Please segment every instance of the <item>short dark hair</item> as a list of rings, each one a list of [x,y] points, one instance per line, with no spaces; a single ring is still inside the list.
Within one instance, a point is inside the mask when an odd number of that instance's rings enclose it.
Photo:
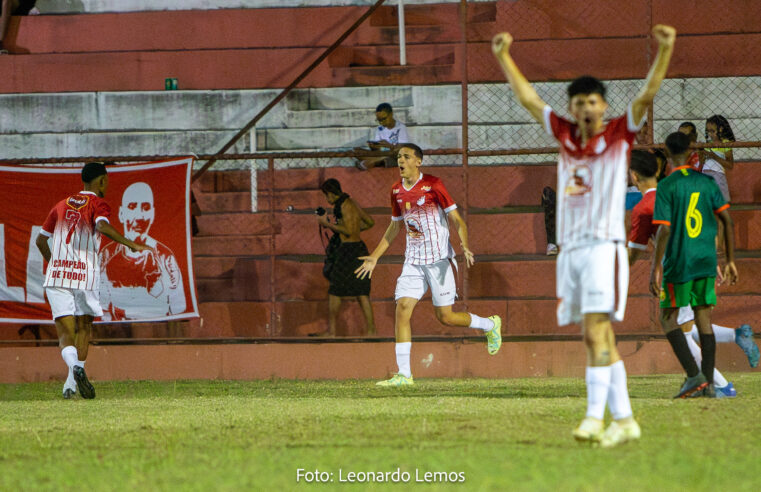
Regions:
[[[101,176],[108,174],[105,165],[101,162],[90,162],[86,163],[82,170],[81,175],[83,183],[89,183]]]
[[[323,182],[320,186],[321,191],[326,194],[328,193],[332,193],[339,196],[343,193],[341,187],[340,183],[337,179],[329,178]]]
[[[376,112],[393,112],[392,106],[388,103],[385,102],[380,104],[376,107]]]
[[[603,83],[598,78],[586,75],[577,78],[570,83],[568,87],[568,95],[569,99],[579,94],[598,94],[605,100],[606,89]]]
[[[422,160],[423,156],[423,150],[417,145],[413,143],[403,143],[399,144],[399,151],[403,148],[408,148],[413,150],[415,156]]]
[[[685,121],[681,123],[680,122],[679,129],[684,128],[690,128],[690,132],[695,134],[696,136],[697,134],[697,129],[695,124],[689,121]]]
[[[651,178],[655,177],[658,171],[658,164],[655,155],[645,150],[631,150],[630,169],[640,175],[646,178]]]
[[[665,143],[667,149],[672,156],[676,156],[684,154],[689,148],[691,142],[689,136],[681,132],[677,132],[670,133],[667,137]]]

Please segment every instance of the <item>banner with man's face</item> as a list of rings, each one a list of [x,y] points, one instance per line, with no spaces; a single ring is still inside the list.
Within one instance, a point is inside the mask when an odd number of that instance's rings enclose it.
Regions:
[[[99,298],[104,314],[102,321],[158,321],[198,317],[198,312],[192,263],[190,200],[190,175],[194,158],[108,167],[108,185],[104,199],[111,208],[109,223],[127,238],[137,243],[148,245],[152,250],[136,252],[103,236],[98,256],[100,272]],[[44,260],[35,243],[45,218],[57,202],[83,190],[80,167],[46,167],[0,166],[0,194],[3,198],[3,205],[0,209],[0,322],[47,323],[52,321],[42,284],[44,277]]]

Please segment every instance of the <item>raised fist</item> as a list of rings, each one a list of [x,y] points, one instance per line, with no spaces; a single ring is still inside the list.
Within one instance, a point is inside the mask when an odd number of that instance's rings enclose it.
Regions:
[[[666,25],[658,24],[653,27],[652,33],[655,38],[660,45],[665,45],[669,46],[673,45],[676,35],[676,31],[673,27]]]
[[[508,52],[513,40],[512,36],[508,32],[504,32],[498,34],[493,37],[492,44],[492,49],[494,54],[497,55],[503,52]]]

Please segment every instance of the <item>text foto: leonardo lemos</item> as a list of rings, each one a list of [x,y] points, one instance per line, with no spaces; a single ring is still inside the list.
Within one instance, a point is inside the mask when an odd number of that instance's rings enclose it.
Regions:
[[[398,468],[393,471],[361,471],[357,472],[340,469],[336,472],[321,471],[317,469],[309,470],[298,468],[296,472],[296,482],[317,483],[327,483],[332,482],[355,483],[380,482],[403,483],[415,482],[426,483],[440,483],[444,482],[455,483],[465,482],[465,472],[424,471],[416,469],[412,472],[402,471]]]

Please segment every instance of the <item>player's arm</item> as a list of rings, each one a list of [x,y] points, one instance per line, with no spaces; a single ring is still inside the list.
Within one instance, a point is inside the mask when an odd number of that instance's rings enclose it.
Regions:
[[[659,298],[660,294],[663,270],[663,260],[670,235],[670,225],[663,223],[658,229],[655,240],[655,250],[650,278],[650,293]]]
[[[386,252],[401,229],[403,225],[400,216],[399,220],[392,220],[379,243],[369,256],[358,257],[364,262],[354,272],[358,278],[362,279],[367,276],[372,277],[372,273],[376,265],[379,258]]]
[[[629,266],[632,266],[637,259],[641,256],[641,250],[636,248],[629,247],[628,250],[628,256]]]
[[[467,226],[464,220],[457,210],[458,209],[453,209],[448,214],[448,216],[454,223],[456,230],[461,241],[461,244],[466,261],[466,265],[469,267],[474,264],[474,256],[468,246],[468,231]]]
[[[632,116],[635,124],[639,124],[646,114],[649,107],[653,101],[667,72],[673,50],[673,47],[676,35],[676,30],[670,26],[658,24],[652,28],[653,35],[658,43],[658,51],[646,79],[645,84],[632,102]]]
[[[539,96],[536,91],[521,72],[515,63],[509,52],[513,39],[509,33],[500,33],[495,36],[492,41],[492,48],[493,52],[501,66],[512,89],[521,104],[539,124],[544,124],[543,110],[547,105]]]
[[[730,285],[735,284],[738,279],[738,272],[735,264],[734,237],[734,233],[733,222],[729,213],[728,210],[724,209],[717,214],[719,220],[724,224],[724,247],[725,247],[727,263],[724,270],[724,279],[730,283]]]
[[[731,170],[734,166],[734,162],[732,150],[728,149],[726,153],[724,159],[717,154],[712,151],[707,149],[704,154],[706,155],[720,164],[724,169]]]
[[[49,247],[48,242],[48,238],[45,234],[39,233],[36,239],[36,245],[46,262],[50,262],[52,254]]]
[[[116,242],[124,245],[134,252],[145,251],[150,251],[153,249],[145,245],[138,244],[126,238],[122,235],[105,220],[99,220],[96,224],[96,230],[107,237]]]

